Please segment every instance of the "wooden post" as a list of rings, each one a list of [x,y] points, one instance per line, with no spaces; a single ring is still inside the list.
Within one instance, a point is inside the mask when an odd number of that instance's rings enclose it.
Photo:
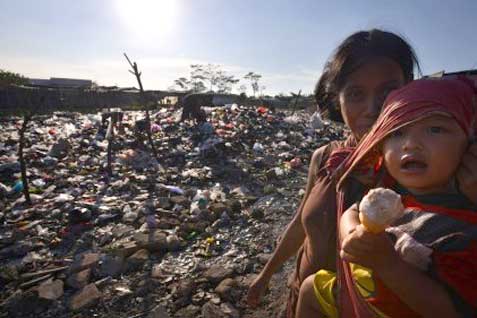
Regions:
[[[144,91],[141,79],[141,72],[138,71],[137,63],[135,62],[132,63],[126,54],[125,52],[124,55],[132,69],[132,72],[130,69],[129,72],[134,75],[135,75],[136,78],[139,86],[141,99],[145,107],[147,125],[145,125],[149,128],[146,130],[148,141],[148,142],[152,150],[154,156],[158,161],[158,155],[155,146],[153,142],[151,130],[152,125],[151,124],[149,110],[149,106],[145,97]]]
[[[112,148],[114,141],[114,120],[112,114],[109,119],[110,119],[107,130],[106,137],[108,141],[107,154],[107,170],[109,177],[112,177]]]
[[[23,192],[27,204],[31,206],[31,200],[29,192],[29,188],[27,176],[27,168],[26,163],[24,157],[23,151],[25,143],[25,139],[24,135],[28,124],[31,118],[31,114],[24,113],[22,126],[19,131],[19,142],[18,155],[20,163],[21,169],[21,177],[23,185]]]

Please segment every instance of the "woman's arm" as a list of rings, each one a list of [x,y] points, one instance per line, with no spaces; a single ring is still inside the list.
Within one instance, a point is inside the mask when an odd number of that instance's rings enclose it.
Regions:
[[[384,284],[391,290],[405,303],[413,310],[424,317],[435,317],[438,312],[440,317],[459,317],[450,296],[443,286],[415,267],[403,261],[399,256],[395,250],[392,241],[386,233],[373,234],[366,231],[359,221],[358,212],[355,204],[344,213],[340,223],[340,233],[342,240],[342,248],[340,255],[343,259],[372,269],[375,274],[380,277]]]
[[[310,164],[305,194],[297,211],[292,220],[288,225],[278,242],[277,246],[271,257],[255,280],[251,285],[249,290],[247,299],[250,306],[257,306],[265,291],[267,285],[272,276],[287,260],[295,255],[303,243],[305,238],[305,234],[301,220],[302,211],[316,180],[316,177],[326,145],[316,150],[313,155]]]

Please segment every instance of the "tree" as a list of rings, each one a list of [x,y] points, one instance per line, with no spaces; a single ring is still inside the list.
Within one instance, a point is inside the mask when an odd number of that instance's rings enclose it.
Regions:
[[[29,83],[29,79],[20,74],[0,69],[0,85],[13,85],[11,84],[18,85],[25,85]]]
[[[204,70],[203,65],[199,64],[193,64],[189,66],[191,67],[190,79],[191,85],[191,90],[194,92],[201,92],[206,90],[206,85],[205,87],[204,81],[206,78],[204,74]]]
[[[234,85],[238,83],[240,80],[235,78],[233,75],[226,75],[225,72],[221,72],[218,77],[217,82],[218,89],[217,93],[231,93],[232,90]]]
[[[262,76],[259,74],[253,72],[249,72],[243,77],[246,79],[250,81],[251,86],[254,96],[256,96],[256,94],[259,90],[259,85],[258,83],[260,79]]]
[[[191,84],[190,80],[184,77],[181,77],[175,80],[174,81],[174,85],[178,87],[183,90],[190,90]]]
[[[179,88],[179,89],[191,91],[196,93],[206,91],[221,93],[230,93],[232,90],[234,85],[238,83],[240,80],[222,70],[220,65],[210,64],[205,65],[199,64],[192,64],[190,73],[189,78],[181,77],[174,81],[174,86]]]
[[[260,89],[260,93],[259,93],[262,98],[264,95],[264,91],[266,90],[266,86],[265,85],[261,85],[259,89]]]
[[[238,89],[241,95],[242,94],[246,94],[247,88],[247,86],[243,84],[241,85],[240,85],[239,89]]]
[[[209,84],[209,91],[214,91],[214,87],[218,84],[220,76],[221,76],[222,72],[219,65],[212,64],[208,64],[203,67],[203,75],[205,79]]]

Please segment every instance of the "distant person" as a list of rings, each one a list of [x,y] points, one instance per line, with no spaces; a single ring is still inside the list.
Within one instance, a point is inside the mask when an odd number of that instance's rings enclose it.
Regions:
[[[194,120],[196,124],[204,123],[207,119],[205,111],[201,109],[201,106],[209,105],[213,105],[213,94],[192,93],[187,95],[183,97],[182,101],[180,103],[182,107],[182,113],[180,121],[182,122],[188,119]]]

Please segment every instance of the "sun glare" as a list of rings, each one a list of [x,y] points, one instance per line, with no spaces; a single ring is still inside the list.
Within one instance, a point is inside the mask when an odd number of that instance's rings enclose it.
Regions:
[[[132,32],[138,37],[155,38],[162,38],[173,33],[174,29],[176,26],[177,4],[178,0],[115,0],[119,17],[128,30]]]

